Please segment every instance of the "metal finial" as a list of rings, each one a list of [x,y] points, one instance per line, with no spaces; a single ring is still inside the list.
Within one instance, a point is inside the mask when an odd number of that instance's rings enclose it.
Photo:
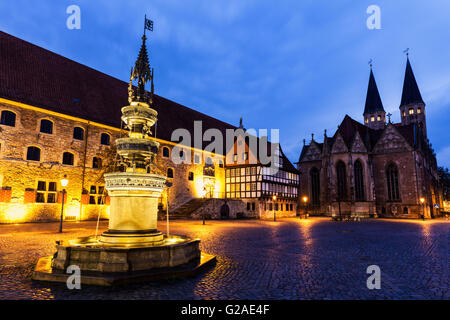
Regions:
[[[371,69],[373,65],[373,59],[370,59],[368,63],[370,67]]]
[[[311,133],[312,141],[314,141],[314,133]]]
[[[409,54],[409,52],[410,48],[406,48],[403,52],[406,54],[407,57]]]

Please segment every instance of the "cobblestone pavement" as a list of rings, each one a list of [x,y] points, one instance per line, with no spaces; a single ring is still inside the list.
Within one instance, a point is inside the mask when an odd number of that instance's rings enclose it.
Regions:
[[[34,282],[29,279],[37,258],[54,254],[55,240],[91,235],[95,232],[95,222],[65,223],[65,232],[61,235],[57,233],[58,223],[0,225],[0,299],[449,299],[449,241],[450,223],[445,221],[424,221],[371,220],[360,222],[333,222],[323,217],[305,220],[286,219],[275,222],[267,221],[208,221],[204,227],[201,221],[176,221],[170,224],[171,233],[200,238],[202,251],[216,255],[218,260],[216,266],[197,276],[190,278],[109,288],[88,286],[82,286],[81,290],[68,290],[65,285]],[[369,290],[366,286],[366,268],[373,263],[381,268],[381,290]],[[106,230],[107,222],[100,223],[100,232]],[[165,230],[165,223],[161,222],[158,229]]]

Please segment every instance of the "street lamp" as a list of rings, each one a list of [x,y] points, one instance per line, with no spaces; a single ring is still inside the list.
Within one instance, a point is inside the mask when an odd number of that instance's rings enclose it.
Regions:
[[[64,175],[63,179],[61,179],[60,183],[63,188],[62,193],[62,203],[60,220],[59,233],[62,233],[63,217],[64,208],[65,194],[66,193],[65,188],[68,184],[68,182],[67,175]]]
[[[308,198],[307,196],[303,196],[302,200],[303,200],[305,208],[305,219],[307,219],[308,215],[307,210],[307,206]]]
[[[425,199],[424,197],[420,197],[420,199],[419,199],[421,204],[422,210],[422,219],[425,220],[424,213],[425,213],[424,210],[424,205]]]
[[[277,201],[277,196],[275,195],[274,194],[272,198],[273,202],[273,209],[274,217],[274,221],[276,221],[276,217],[275,204],[276,199]]]

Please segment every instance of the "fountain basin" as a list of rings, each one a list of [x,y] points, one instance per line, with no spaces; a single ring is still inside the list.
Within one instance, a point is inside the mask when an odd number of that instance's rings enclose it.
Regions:
[[[31,278],[35,280],[57,282],[65,282],[70,275],[65,272],[70,265],[79,266],[81,273],[81,283],[92,285],[102,285],[106,286],[124,283],[139,282],[194,275],[215,262],[215,257],[201,252],[199,248],[200,240],[179,236],[165,237],[161,244],[152,246],[130,245],[112,245],[103,243],[94,237],[81,238],[57,242],[57,251],[53,257],[40,258]]]

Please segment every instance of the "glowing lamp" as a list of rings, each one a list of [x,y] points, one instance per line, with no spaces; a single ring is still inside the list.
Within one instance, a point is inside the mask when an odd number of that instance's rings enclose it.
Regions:
[[[277,196],[275,195],[274,194],[272,198],[274,202],[275,201],[277,200]]]
[[[62,180],[61,178],[61,185],[62,187],[66,187],[68,184],[67,174],[66,176],[65,174]]]
[[[425,198],[423,197],[420,198],[420,202],[422,205],[425,201]]]
[[[305,201],[305,204],[308,200],[308,197],[306,196],[305,195],[302,199],[304,203]]]

